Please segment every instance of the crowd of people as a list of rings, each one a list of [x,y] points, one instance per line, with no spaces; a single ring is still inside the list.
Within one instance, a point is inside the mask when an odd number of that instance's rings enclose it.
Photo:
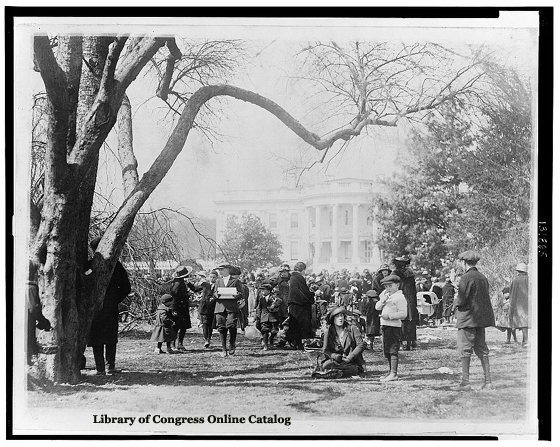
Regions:
[[[170,278],[162,278],[158,284],[158,299],[151,341],[156,343],[154,352],[158,354],[172,354],[184,351],[185,332],[193,326],[190,311],[195,301],[205,350],[211,347],[214,330],[218,333],[221,356],[226,357],[236,354],[238,330],[244,331],[252,321],[261,338],[262,349],[266,351],[276,349],[313,350],[320,352],[312,376],[316,378],[338,378],[362,374],[367,370],[363,350],[372,349],[377,336],[381,339],[383,356],[387,359],[388,373],[379,380],[386,382],[398,380],[399,351],[417,348],[417,326],[430,317],[432,322],[443,323],[455,318],[458,331],[457,344],[462,366],[462,380],[457,389],[470,389],[469,374],[471,356],[474,352],[480,359],[484,373],[484,388],[491,387],[488,348],[485,341],[485,328],[495,326],[507,333],[507,344],[518,328],[523,332],[522,346],[528,342],[528,266],[521,262],[516,267],[518,274],[509,286],[503,289],[497,321],[490,297],[488,279],[475,268],[481,256],[471,250],[459,255],[463,273],[453,282],[450,277],[431,277],[425,272],[417,276],[411,268],[409,257],[401,256],[371,272],[367,269],[361,273],[351,273],[346,270],[305,274],[308,266],[298,261],[292,268],[286,263],[278,269],[263,268],[250,273],[230,264],[221,264],[211,271],[194,271],[190,266],[178,266]],[[116,349],[118,334],[119,304],[132,290],[125,267],[117,263],[101,308],[94,318],[88,342],[93,349],[97,374],[115,373]],[[36,352],[35,329],[50,330],[50,323],[42,315],[36,283],[37,266],[31,265],[28,289],[28,363]],[[431,308],[429,315],[423,315],[418,309],[419,295]],[[93,251],[98,240],[91,243]],[[81,366],[85,368],[85,356]]]

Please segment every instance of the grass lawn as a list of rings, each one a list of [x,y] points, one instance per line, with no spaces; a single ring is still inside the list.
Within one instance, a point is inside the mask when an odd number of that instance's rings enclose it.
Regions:
[[[284,350],[262,351],[259,341],[238,336],[238,350],[234,356],[222,358],[216,345],[210,351],[203,348],[201,334],[195,329],[191,330],[184,342],[188,352],[174,355],[153,354],[154,344],[149,341],[149,329],[121,336],[117,353],[117,366],[123,372],[110,376],[95,376],[91,348],[86,352],[88,368],[84,373],[82,383],[29,390],[29,407],[50,407],[90,409],[96,411],[126,410],[130,412],[145,412],[171,414],[181,411],[190,415],[227,414],[284,414],[296,418],[346,418],[390,419],[454,421],[464,420],[486,422],[493,421],[516,422],[525,418],[527,409],[527,389],[528,351],[517,344],[504,345],[505,334],[493,328],[487,329],[494,389],[489,391],[478,391],[483,379],[480,361],[474,355],[471,364],[471,381],[475,388],[473,392],[457,392],[449,389],[460,380],[460,364],[455,348],[456,329],[452,327],[418,328],[419,346],[417,350],[400,352],[399,382],[380,383],[379,379],[388,368],[378,339],[373,349],[364,352],[368,371],[363,377],[335,380],[315,380],[310,377],[314,357],[311,353]],[[440,367],[449,367],[453,374],[438,372]],[[214,333],[213,342],[218,344],[218,334]]]

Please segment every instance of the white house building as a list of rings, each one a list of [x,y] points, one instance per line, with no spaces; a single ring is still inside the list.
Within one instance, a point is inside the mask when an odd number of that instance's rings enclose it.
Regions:
[[[266,190],[231,190],[218,193],[215,202],[217,211],[216,238],[219,243],[223,238],[227,220],[230,216],[255,215],[273,232],[278,235],[282,245],[284,260],[291,262],[292,268],[295,261],[302,260],[316,272],[326,268],[331,271],[343,268],[360,271],[364,268],[377,268],[381,262],[381,253],[374,241],[376,228],[368,210],[372,202],[373,184],[370,180],[344,178],[307,186]]]

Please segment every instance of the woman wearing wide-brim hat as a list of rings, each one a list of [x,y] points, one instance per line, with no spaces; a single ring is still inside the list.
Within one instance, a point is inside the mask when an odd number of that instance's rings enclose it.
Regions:
[[[186,333],[186,330],[192,328],[189,310],[190,306],[188,289],[184,279],[190,275],[193,269],[189,266],[184,266],[180,265],[174,270],[172,277],[172,282],[170,290],[173,300],[171,304],[171,308],[173,315],[174,323],[174,327],[177,334],[177,349],[180,351],[186,351],[183,344]],[[189,284],[190,288],[194,290],[194,286]],[[175,340],[173,344],[175,347]]]
[[[365,348],[365,344],[358,326],[350,325],[346,320],[347,310],[343,307],[337,307],[330,312],[327,317],[328,328],[324,335],[323,348],[323,357],[316,369],[311,376],[317,378],[336,378],[347,377],[360,374],[365,372],[365,361],[362,354]]]
[[[521,329],[523,334],[522,345],[525,347],[528,341],[529,315],[528,290],[528,268],[527,264],[521,262],[516,265],[517,276],[513,280],[510,287],[510,323],[512,328],[517,329]]]

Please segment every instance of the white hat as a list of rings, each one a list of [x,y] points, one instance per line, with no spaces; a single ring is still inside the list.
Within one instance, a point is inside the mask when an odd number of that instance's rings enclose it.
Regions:
[[[528,272],[528,268],[527,264],[521,262],[516,265],[516,271],[524,272],[526,273]]]

